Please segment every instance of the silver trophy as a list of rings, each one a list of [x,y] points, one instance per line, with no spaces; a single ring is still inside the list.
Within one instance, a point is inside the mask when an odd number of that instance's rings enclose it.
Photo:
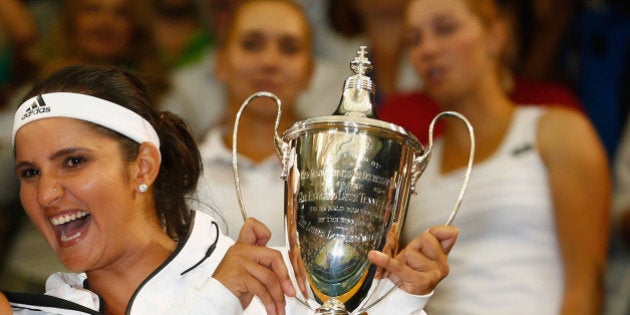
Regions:
[[[395,287],[380,296],[374,296],[376,280],[384,274],[366,258],[369,250],[378,250],[394,256],[398,248],[398,238],[402,229],[410,195],[415,189],[415,184],[429,161],[433,142],[433,130],[435,122],[442,117],[451,116],[461,119],[468,129],[471,145],[469,160],[462,187],[446,224],[451,224],[461,204],[471,173],[475,146],[473,129],[465,117],[455,112],[442,112],[431,122],[428,150],[424,149],[416,137],[399,126],[376,119],[373,103],[374,88],[371,80],[366,74],[372,67],[366,56],[366,47],[362,45],[351,65],[354,74],[346,79],[338,108],[333,115],[313,117],[298,121],[280,137],[277,131],[281,114],[281,101],[270,92],[256,92],[244,102],[237,115],[233,136],[233,167],[237,194],[243,217],[248,218],[242,199],[238,175],[237,150],[237,133],[240,116],[247,105],[256,97],[268,97],[274,99],[278,107],[274,142],[283,168],[281,177],[285,182],[285,230],[291,265],[298,289],[298,300],[317,314],[362,314],[389,294]]]

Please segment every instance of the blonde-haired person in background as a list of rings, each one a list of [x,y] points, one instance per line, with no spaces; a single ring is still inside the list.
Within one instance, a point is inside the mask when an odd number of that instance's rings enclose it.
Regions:
[[[552,107],[517,106],[506,96],[506,71],[503,59],[509,39],[509,23],[494,0],[411,0],[407,13],[410,58],[422,80],[426,93],[439,104],[441,110],[457,111],[466,116],[474,126],[477,147],[473,175],[458,217],[454,224],[460,228],[461,236],[458,246],[449,257],[452,271],[427,306],[427,311],[439,314],[602,314],[603,282],[608,244],[611,182],[605,151],[589,120],[578,111]],[[459,189],[469,152],[469,142],[466,128],[456,119],[447,119],[440,123],[444,126],[443,137],[435,142],[431,161],[416,186],[421,196],[411,198],[403,237],[409,239],[429,226],[445,220],[444,212],[450,208]]]
[[[234,178],[232,172],[232,136],[234,123],[238,111],[245,99],[254,93],[264,90],[275,94],[282,100],[282,115],[278,131],[285,131],[297,120],[296,105],[299,97],[309,86],[313,70],[310,27],[300,7],[289,1],[246,1],[237,7],[234,16],[228,26],[224,39],[217,51],[216,76],[225,91],[225,100],[215,100],[225,102],[226,111],[222,124],[208,132],[200,146],[204,164],[204,175],[199,186],[199,198],[206,203],[213,203],[226,221],[228,235],[236,237],[243,221],[234,189]],[[278,177],[281,169],[272,140],[277,112],[277,107],[271,99],[261,98],[254,101],[240,117],[238,147],[241,182],[245,204],[251,206],[250,214],[263,222],[273,231],[270,246],[281,246],[285,245],[283,222],[284,182]]]

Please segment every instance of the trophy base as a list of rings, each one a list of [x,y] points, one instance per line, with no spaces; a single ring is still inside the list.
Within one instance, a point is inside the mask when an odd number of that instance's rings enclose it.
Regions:
[[[346,309],[344,304],[338,300],[333,298],[327,301],[319,308],[315,311],[315,314],[322,315],[348,315],[350,314]]]
[[[314,314],[319,315],[367,315],[367,313],[363,312],[359,314],[351,313],[347,311],[344,304],[338,300],[334,299],[330,299],[324,303],[321,307],[316,310]]]

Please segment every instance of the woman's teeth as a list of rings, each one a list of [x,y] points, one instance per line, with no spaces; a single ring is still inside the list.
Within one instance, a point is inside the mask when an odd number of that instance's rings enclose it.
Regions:
[[[80,218],[85,217],[89,213],[85,211],[80,211],[75,213],[69,214],[65,214],[60,216],[54,217],[50,219],[51,224],[54,226],[62,225]]]
[[[70,236],[66,236],[64,231],[63,233],[62,231],[61,240],[62,242],[66,242],[77,238],[81,236],[82,234],[81,232],[77,232],[76,234]]]

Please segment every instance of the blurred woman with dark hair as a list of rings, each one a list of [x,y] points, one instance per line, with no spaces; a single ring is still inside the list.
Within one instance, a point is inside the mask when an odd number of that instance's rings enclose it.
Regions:
[[[39,79],[44,78],[64,66],[76,64],[121,66],[139,75],[147,85],[152,96],[159,98],[167,90],[169,86],[166,68],[161,60],[159,47],[155,39],[153,27],[154,23],[151,6],[147,0],[116,0],[112,1],[94,0],[65,0],[61,8],[56,27],[49,41],[43,42],[35,61],[41,68]]]

